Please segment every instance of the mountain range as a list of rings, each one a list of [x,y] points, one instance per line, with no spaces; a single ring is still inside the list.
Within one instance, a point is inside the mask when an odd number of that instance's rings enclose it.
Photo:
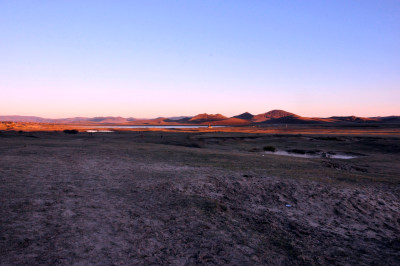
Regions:
[[[112,124],[141,125],[158,125],[199,124],[224,125],[246,125],[269,124],[294,124],[327,123],[400,123],[400,116],[374,117],[339,116],[334,116],[326,118],[304,117],[282,110],[272,110],[265,113],[254,115],[247,112],[231,117],[227,117],[221,114],[209,114],[205,113],[194,116],[160,117],[153,119],[146,119],[115,117],[110,116],[106,117],[80,117],[56,119],[50,119],[33,116],[0,116],[0,121],[24,122],[39,123],[81,124]]]

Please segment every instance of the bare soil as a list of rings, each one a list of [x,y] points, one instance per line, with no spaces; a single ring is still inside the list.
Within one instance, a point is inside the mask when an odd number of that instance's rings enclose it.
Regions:
[[[311,129],[312,135],[218,132],[130,132],[66,134],[62,132],[28,132],[0,131],[0,265],[56,264],[137,265],[162,264],[187,265],[197,264],[272,265],[348,264],[359,265],[400,265],[400,138],[392,134],[322,134],[317,134]],[[281,150],[299,149],[362,154],[363,156],[349,160],[326,158],[300,158],[267,154],[262,149],[268,145]]]

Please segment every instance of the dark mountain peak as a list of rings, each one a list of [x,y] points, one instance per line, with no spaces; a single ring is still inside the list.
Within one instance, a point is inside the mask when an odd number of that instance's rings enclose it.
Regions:
[[[246,112],[239,115],[235,116],[233,116],[233,118],[237,118],[245,120],[253,120],[251,119],[255,116],[251,114],[252,113]]]

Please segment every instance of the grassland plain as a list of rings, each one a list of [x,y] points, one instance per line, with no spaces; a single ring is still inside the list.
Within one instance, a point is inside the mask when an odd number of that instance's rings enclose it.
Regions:
[[[268,134],[256,130],[252,133],[199,131],[187,132],[152,131],[122,131],[110,133],[82,133],[70,135],[59,132],[31,132],[1,131],[0,137],[0,264],[97,264],[101,265],[152,264],[236,264],[245,265],[264,264],[268,265],[317,264],[400,264],[400,138],[396,133],[386,134],[363,134],[362,129],[348,134],[333,132],[316,135],[317,131],[304,129],[302,134]],[[359,157],[348,160],[325,158],[302,158],[263,153],[264,146],[272,146],[279,150],[317,151],[327,153],[351,153]]]

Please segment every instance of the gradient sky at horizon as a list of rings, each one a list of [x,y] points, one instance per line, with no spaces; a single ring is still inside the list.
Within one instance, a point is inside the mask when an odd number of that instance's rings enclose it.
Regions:
[[[343,1],[152,1],[0,1],[0,115],[32,115],[53,118],[84,116],[156,117],[161,116],[194,115],[201,113],[221,113],[230,117],[246,111],[256,114],[275,109],[281,109],[301,115],[325,117],[335,115],[380,116],[400,114],[400,1]]]

